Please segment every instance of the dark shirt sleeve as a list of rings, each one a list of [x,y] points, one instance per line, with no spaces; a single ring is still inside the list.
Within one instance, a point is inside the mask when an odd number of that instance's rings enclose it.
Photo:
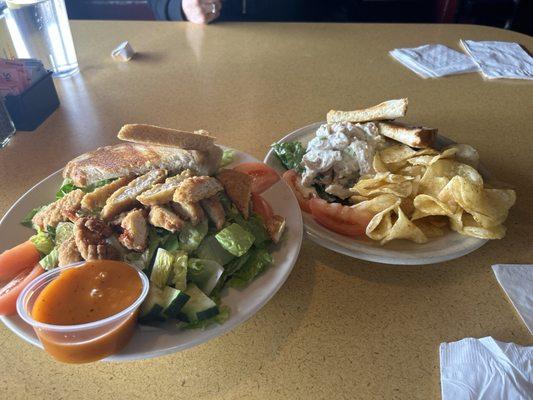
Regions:
[[[153,12],[156,19],[159,20],[168,20],[181,21],[186,20],[182,12],[181,3],[182,0],[148,0],[149,5]]]

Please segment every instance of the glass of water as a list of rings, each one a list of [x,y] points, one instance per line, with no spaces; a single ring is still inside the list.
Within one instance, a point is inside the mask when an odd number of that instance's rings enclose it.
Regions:
[[[77,60],[64,0],[7,0],[6,3],[9,9],[7,24],[18,58],[36,58],[41,60],[46,68],[53,70],[53,76],[64,77],[71,75],[79,71]]]

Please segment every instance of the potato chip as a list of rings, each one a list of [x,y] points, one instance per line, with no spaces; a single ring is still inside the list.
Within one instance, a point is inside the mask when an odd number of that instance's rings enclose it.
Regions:
[[[454,160],[444,159],[440,159],[428,166],[420,182],[419,193],[426,193],[431,195],[437,197],[440,192],[454,176],[461,176],[475,184],[483,187],[483,179],[479,173],[473,168],[465,164],[460,163]]]
[[[488,228],[480,226],[480,224],[474,219],[472,215],[464,212],[460,214],[460,222],[452,219],[451,228],[454,230],[464,235],[475,237],[482,239],[501,239],[505,236],[506,228],[502,225],[493,226]]]
[[[412,222],[425,234],[428,239],[439,237],[444,235],[445,230],[443,228],[447,225],[441,226],[437,226],[430,220],[426,217],[427,218],[420,219]]]
[[[451,204],[443,202],[436,198],[429,195],[424,194],[420,194],[414,198],[413,202],[415,211],[412,217],[413,221],[414,220],[422,218],[429,216],[451,216],[457,212],[457,204]]]
[[[482,227],[487,228],[501,225],[507,217],[508,211],[514,204],[516,200],[516,196],[514,190],[486,189],[473,184],[462,177],[456,176],[450,182],[452,189],[452,193],[456,202],[478,222]]]
[[[353,192],[363,196],[372,197],[383,194],[392,194],[401,197],[408,197],[412,192],[413,186],[411,182],[414,178],[409,176],[391,174],[390,172],[386,172],[382,173],[378,173],[372,178],[364,178],[359,180],[351,190]]]
[[[385,164],[382,160],[378,152],[374,155],[373,164],[373,169],[374,169],[376,173],[385,172],[390,172]]]
[[[392,210],[397,214],[397,220],[393,224],[388,233],[381,241],[381,244],[384,244],[392,240],[397,239],[405,239],[413,241],[417,243],[426,243],[428,240],[427,236],[423,232],[423,231],[412,222],[411,222],[399,206]]]
[[[475,148],[469,145],[465,144],[457,144],[450,146],[446,147],[444,151],[451,149],[456,149],[455,159],[460,162],[471,166],[477,168],[479,164],[479,154]]]
[[[383,194],[378,196],[371,199],[367,199],[366,200],[354,205],[353,207],[359,209],[363,209],[367,211],[372,214],[376,214],[388,208],[396,206],[401,203],[401,199],[394,195],[390,194]]]
[[[380,156],[383,163],[388,164],[392,164],[406,161],[408,159],[416,155],[417,152],[408,146],[401,144],[393,145],[386,148],[380,151]]]

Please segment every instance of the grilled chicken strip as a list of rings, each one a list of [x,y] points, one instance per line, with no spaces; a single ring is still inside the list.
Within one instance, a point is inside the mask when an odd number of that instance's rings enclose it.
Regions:
[[[200,204],[211,220],[214,222],[217,230],[221,230],[225,222],[225,212],[223,207],[217,195],[216,195],[209,198],[201,200]]]
[[[180,216],[184,219],[190,221],[193,226],[195,226],[202,221],[205,217],[202,207],[197,203],[182,203],[170,202],[171,206],[174,211]]]
[[[58,249],[58,256],[59,266],[63,266],[71,264],[80,261],[82,261],[82,257],[77,247],[74,237],[72,237],[62,242]]]
[[[163,169],[156,169],[158,170],[153,170],[131,181],[128,185],[121,188],[116,191],[108,198],[104,207],[101,213],[103,219],[108,220],[121,212],[134,207],[137,203],[137,196],[149,189],[155,184],[162,182],[165,178],[167,174],[167,171]]]
[[[164,183],[154,185],[151,189],[147,190],[137,197],[137,200],[144,205],[149,206],[165,204],[171,201],[174,193],[180,184],[187,178],[193,176],[192,170],[184,170],[181,174],[167,178]]]
[[[145,250],[147,245],[147,223],[145,213],[145,211],[141,209],[136,209],[127,213],[121,222],[121,227],[123,230],[122,234],[118,238],[119,242],[128,249],[141,252]]]
[[[252,178],[247,174],[230,169],[222,169],[217,176],[218,179],[222,184],[228,196],[236,206],[246,220],[249,216],[250,210],[251,188]]]
[[[151,207],[149,215],[148,220],[151,225],[165,229],[173,233],[182,229],[184,222],[177,214],[170,210],[166,207],[156,205]]]
[[[45,207],[34,216],[31,222],[40,229],[45,230],[47,226],[53,227],[55,228],[59,222],[65,222],[70,220],[73,222],[77,219],[76,212],[80,209],[82,200],[84,193],[80,188],[70,192],[62,198]]]
[[[126,185],[133,180],[133,177],[123,177],[115,180],[103,186],[96,189],[92,192],[85,194],[82,200],[81,204],[82,208],[91,211],[97,210],[101,208],[105,205],[107,199],[115,192],[120,188]]]
[[[184,180],[175,191],[173,198],[174,201],[180,203],[195,203],[203,199],[211,197],[223,189],[222,185],[215,178],[207,176],[196,176]]]

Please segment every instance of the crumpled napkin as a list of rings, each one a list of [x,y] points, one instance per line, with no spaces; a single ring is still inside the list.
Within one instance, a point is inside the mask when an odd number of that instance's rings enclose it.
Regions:
[[[469,57],[462,53],[440,44],[428,44],[414,48],[405,48],[395,49],[389,52],[394,58],[412,70],[423,78],[435,78],[449,75],[466,73],[478,70],[477,64]]]
[[[492,266],[496,279],[503,289],[525,324],[528,328],[531,334],[533,334],[533,265],[496,264]]]
[[[490,337],[478,339],[468,338],[453,343],[440,343],[440,365],[442,400],[491,400],[495,399],[520,400],[530,400],[533,392],[533,346],[524,347],[511,343],[499,342]]]
[[[533,59],[519,44],[511,42],[487,41],[482,41],[460,40],[461,45],[479,67],[484,77],[488,79],[498,79],[502,78],[517,79],[525,79],[529,80],[533,79]]]

